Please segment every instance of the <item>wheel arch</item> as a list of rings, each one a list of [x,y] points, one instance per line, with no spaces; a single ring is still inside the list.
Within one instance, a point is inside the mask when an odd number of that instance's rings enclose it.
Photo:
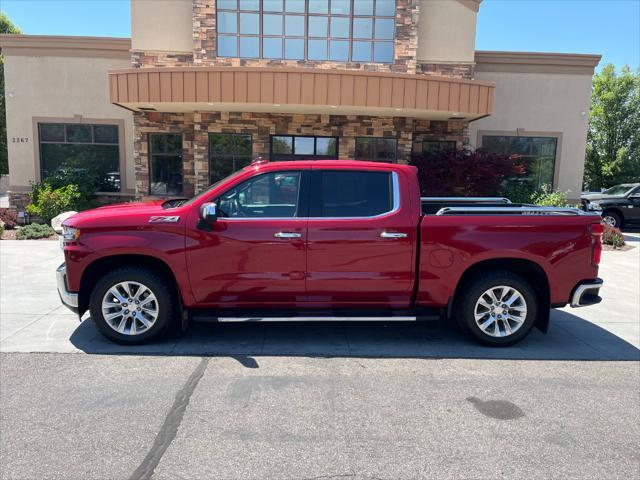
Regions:
[[[534,261],[520,258],[499,258],[495,259],[489,259],[480,261],[468,267],[463,273],[458,283],[448,309],[449,314],[451,314],[453,304],[465,288],[465,284],[469,282],[478,274],[488,271],[494,271],[499,270],[512,272],[522,277],[530,283],[532,287],[536,292],[539,302],[538,309],[538,317],[535,324],[537,328],[546,333],[548,329],[551,303],[550,302],[550,290],[548,277],[543,267]]]
[[[157,272],[168,279],[181,305],[182,301],[180,290],[174,273],[168,264],[158,258],[150,256],[138,254],[120,254],[102,257],[95,260],[86,267],[83,272],[80,283],[80,288],[78,302],[79,314],[82,315],[89,309],[89,305],[91,293],[99,278],[110,271],[120,267],[129,266],[138,266],[148,268]]]

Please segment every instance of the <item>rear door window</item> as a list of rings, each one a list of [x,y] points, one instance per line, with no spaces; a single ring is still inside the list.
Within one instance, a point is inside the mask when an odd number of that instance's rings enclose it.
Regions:
[[[373,217],[389,212],[393,209],[393,189],[391,172],[362,171],[346,171],[315,170],[312,179],[311,217],[330,217],[335,218],[356,217]]]

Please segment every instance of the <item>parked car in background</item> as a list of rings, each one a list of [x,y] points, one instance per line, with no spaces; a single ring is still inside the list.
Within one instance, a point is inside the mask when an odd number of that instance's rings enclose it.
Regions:
[[[602,220],[611,226],[620,228],[628,224],[640,223],[640,183],[632,183],[628,184],[623,184],[612,187],[600,193],[595,193],[583,194],[580,198],[585,209],[590,210],[602,210]]]
[[[399,321],[454,318],[469,335],[487,346],[508,346],[524,338],[534,326],[546,332],[551,307],[582,306],[599,302],[602,280],[598,278],[602,228],[600,215],[578,209],[516,205],[505,199],[447,199],[421,198],[415,166],[342,160],[328,161],[257,162],[222,180],[192,199],[178,199],[104,207],[76,214],[64,221],[63,244],[65,263],[58,268],[58,289],[63,303],[81,315],[88,310],[99,330],[110,339],[125,344],[143,343],[158,337],[172,326],[185,329],[190,318],[229,322],[272,321]]]

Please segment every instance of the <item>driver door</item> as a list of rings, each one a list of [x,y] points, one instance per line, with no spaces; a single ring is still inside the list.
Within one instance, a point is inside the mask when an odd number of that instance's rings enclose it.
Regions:
[[[261,173],[224,192],[217,200],[219,217],[207,230],[195,224],[190,233],[187,248],[187,262],[192,289],[197,302],[202,305],[212,307],[246,307],[270,305],[276,307],[291,307],[306,300],[305,281],[306,269],[307,206],[309,175],[309,168]]]

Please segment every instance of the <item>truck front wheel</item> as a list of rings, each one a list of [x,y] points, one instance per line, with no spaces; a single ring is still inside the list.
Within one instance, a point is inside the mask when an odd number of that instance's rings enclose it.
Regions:
[[[457,319],[465,331],[481,343],[488,346],[498,347],[512,345],[523,339],[529,332],[534,325],[537,317],[537,297],[531,285],[523,277],[508,271],[493,271],[480,274],[472,278],[466,285],[458,300]]]
[[[122,267],[109,272],[96,283],[90,298],[90,313],[99,331],[108,338],[120,344],[140,344],[145,343],[165,333],[172,321],[178,318],[178,303],[174,291],[163,277],[153,270],[142,267]]]

